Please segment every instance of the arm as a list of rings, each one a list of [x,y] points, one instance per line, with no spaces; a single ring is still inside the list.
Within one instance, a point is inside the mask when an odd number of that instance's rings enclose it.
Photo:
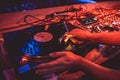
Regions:
[[[80,30],[81,29],[75,29],[73,30],[69,33],[67,34],[71,34],[75,36],[73,37],[76,37],[82,40],[95,42],[98,43],[102,43],[112,45],[120,45],[120,35],[119,37],[120,33],[120,32],[106,32],[96,33],[92,33]]]
[[[119,70],[115,70],[104,67],[94,63],[88,60],[81,57],[79,59],[80,63],[79,61],[79,66],[81,67],[84,72],[92,76],[97,79],[102,80],[120,80],[120,76],[119,78],[120,74],[120,71]]]
[[[96,42],[107,44],[114,45],[120,45],[120,35],[119,37],[120,33],[120,32],[111,32],[105,33],[107,32],[103,32],[101,33],[92,33],[91,38],[92,39]]]
[[[120,80],[120,71],[115,70],[103,67],[92,62],[86,59],[81,57],[82,56],[78,56],[70,52],[64,51],[60,52],[52,53],[50,56],[54,58],[58,58],[56,60],[46,63],[38,65],[38,69],[36,70],[36,74],[43,75],[57,72],[62,71],[68,69],[74,68],[76,67],[80,68],[84,72],[92,76],[98,80],[98,79],[101,80]]]

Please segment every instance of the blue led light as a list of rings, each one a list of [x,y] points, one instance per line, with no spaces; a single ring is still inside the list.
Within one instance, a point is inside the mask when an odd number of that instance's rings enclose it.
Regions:
[[[31,70],[31,68],[29,64],[25,64],[27,65],[24,65],[18,68],[18,70],[19,74],[23,74],[23,73]]]
[[[21,4],[22,7],[26,6],[24,5],[26,4]]]
[[[26,12],[26,10],[22,10],[22,12]]]
[[[76,2],[85,3],[96,3],[96,1],[92,0],[76,0]]]

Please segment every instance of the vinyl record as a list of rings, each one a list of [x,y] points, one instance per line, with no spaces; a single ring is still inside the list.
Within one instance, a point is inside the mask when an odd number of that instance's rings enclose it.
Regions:
[[[11,54],[15,56],[15,57],[21,55],[19,56],[26,54],[31,56],[35,56],[37,55],[41,56],[48,55],[48,54],[53,52],[62,50],[63,47],[61,45],[59,41],[59,39],[66,31],[64,27],[63,28],[63,24],[57,23],[53,23],[55,24],[50,24],[48,28],[46,30],[46,26],[44,25],[38,25],[32,26],[29,28],[28,28],[21,30],[11,32],[7,33],[4,34],[5,42],[8,52],[8,55],[9,53],[12,58]],[[18,61],[17,58],[16,60]],[[13,61],[15,61],[14,59]]]
[[[51,33],[47,32],[39,32],[34,35],[34,40],[38,41],[39,42],[48,42],[53,39],[53,35]]]

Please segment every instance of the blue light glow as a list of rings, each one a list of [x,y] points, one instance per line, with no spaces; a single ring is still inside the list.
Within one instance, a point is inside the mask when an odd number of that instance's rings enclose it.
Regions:
[[[21,75],[23,73],[31,70],[31,68],[29,64],[25,64],[27,65],[24,65],[18,68],[18,71]]]
[[[92,0],[76,0],[76,2],[85,3],[96,3],[96,1]]]
[[[7,12],[11,12],[11,9],[9,8],[5,8],[5,9]]]
[[[31,55],[32,56],[41,54],[40,53],[39,43],[37,42],[33,39],[29,40],[31,41],[26,42],[25,46],[21,47],[21,52],[25,54]]]
[[[22,10],[22,12],[26,12],[26,10]]]

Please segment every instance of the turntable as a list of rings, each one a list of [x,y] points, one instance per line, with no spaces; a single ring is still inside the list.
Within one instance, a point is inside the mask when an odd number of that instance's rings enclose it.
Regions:
[[[15,67],[17,75],[18,75],[19,79],[26,80],[31,80],[35,79],[34,70],[37,64],[45,62],[51,60],[49,57],[40,57],[41,56],[48,56],[49,54],[50,53],[63,50],[64,46],[63,48],[61,44],[60,45],[59,39],[66,31],[63,25],[63,24],[58,23],[54,23],[49,25],[36,25],[32,26],[29,28],[27,28],[20,30],[9,32],[4,33],[2,34],[4,39],[4,44],[9,56]],[[23,63],[21,64],[22,61],[26,59],[31,60],[30,58],[32,58],[32,61],[31,62]],[[37,60],[38,62],[33,61],[33,59],[36,60],[35,58],[35,56],[39,56],[39,57],[36,58],[41,59],[41,61],[39,60]],[[27,57],[30,56],[29,58]],[[30,77],[25,77],[28,76]]]

